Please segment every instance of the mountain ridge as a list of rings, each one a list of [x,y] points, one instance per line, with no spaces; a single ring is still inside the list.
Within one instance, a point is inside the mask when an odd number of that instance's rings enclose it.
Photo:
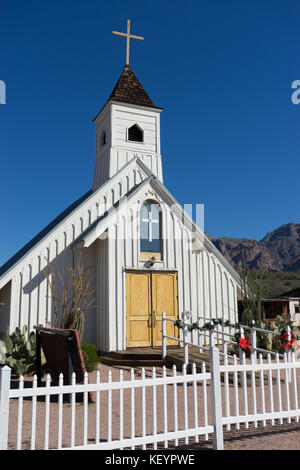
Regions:
[[[295,271],[300,269],[300,224],[291,222],[281,226],[274,230],[269,232],[259,241],[253,239],[241,238],[221,237],[217,238],[209,236],[210,239],[222,254],[232,265],[235,269],[239,269],[243,267],[243,258],[250,269],[256,269],[263,267],[272,271]]]

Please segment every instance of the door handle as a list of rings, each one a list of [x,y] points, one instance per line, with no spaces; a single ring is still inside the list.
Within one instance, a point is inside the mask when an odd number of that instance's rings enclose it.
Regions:
[[[153,318],[152,316],[153,320],[153,329],[156,325],[156,315],[154,310],[153,312]]]

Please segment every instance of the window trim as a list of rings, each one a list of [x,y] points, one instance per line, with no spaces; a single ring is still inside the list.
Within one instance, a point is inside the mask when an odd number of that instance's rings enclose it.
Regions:
[[[147,199],[142,202],[140,209],[139,220],[139,258],[141,261],[145,261],[150,260],[154,255],[155,259],[155,262],[159,261],[162,262],[163,260],[163,229],[162,222],[163,224],[162,210],[161,206],[159,202],[153,199]],[[141,246],[141,214],[143,205],[148,202],[149,202],[158,206],[159,206],[159,213],[160,235],[160,252],[154,252],[142,251]]]

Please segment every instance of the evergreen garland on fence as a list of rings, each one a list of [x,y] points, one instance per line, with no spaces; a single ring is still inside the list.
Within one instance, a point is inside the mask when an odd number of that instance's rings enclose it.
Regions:
[[[239,330],[242,326],[242,328],[246,326],[238,322],[236,323],[232,323],[228,320],[225,321],[221,319],[216,318],[212,318],[210,321],[200,326],[198,322],[190,323],[192,324],[184,323],[190,333],[195,330],[202,331],[209,331],[213,330],[218,326],[229,327],[234,328]],[[238,332],[237,333],[233,335],[233,336],[238,344],[243,350],[247,349],[251,350],[251,344],[249,341],[249,337],[245,335],[243,339]],[[293,347],[296,340],[300,340],[300,336],[295,336],[293,332],[290,332],[292,340],[287,346],[283,346],[286,350],[286,347]],[[175,326],[180,329],[184,329],[183,320],[178,319],[175,323]],[[283,343],[282,339],[286,333],[287,335],[285,328],[281,334],[280,338]],[[259,327],[259,323],[255,322],[249,327]],[[243,343],[246,339],[246,344]],[[241,338],[243,342],[241,345]]]
[[[196,330],[201,331],[207,331],[214,330],[216,326],[220,325],[221,326],[234,328],[238,329],[243,326],[242,324],[238,323],[232,324],[229,320],[223,321],[225,320],[215,318],[206,323],[202,326],[199,325],[197,321],[191,324],[185,324],[187,327],[188,331],[192,332],[192,331]],[[183,329],[183,321],[179,319],[175,322],[175,326],[180,329]]]
[[[215,318],[209,321],[202,326],[203,327],[199,326],[198,321],[191,324],[185,323],[189,332],[196,330],[201,331],[209,331],[214,330],[217,326],[230,327],[240,330],[240,328],[244,326],[240,323],[232,323],[228,320],[225,321],[221,319]],[[251,352],[251,344],[248,336],[241,337],[239,331],[233,335],[233,337],[238,345],[243,350],[249,349]],[[183,329],[183,321],[179,319],[174,323],[179,329]]]

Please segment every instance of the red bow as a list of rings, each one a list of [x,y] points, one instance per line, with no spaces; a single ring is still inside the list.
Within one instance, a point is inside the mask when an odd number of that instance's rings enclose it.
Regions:
[[[239,345],[241,348],[242,349],[246,350],[247,348],[251,351],[252,347],[251,349],[251,344],[249,342],[249,337],[247,336],[246,335],[243,339],[242,336],[239,340]]]

